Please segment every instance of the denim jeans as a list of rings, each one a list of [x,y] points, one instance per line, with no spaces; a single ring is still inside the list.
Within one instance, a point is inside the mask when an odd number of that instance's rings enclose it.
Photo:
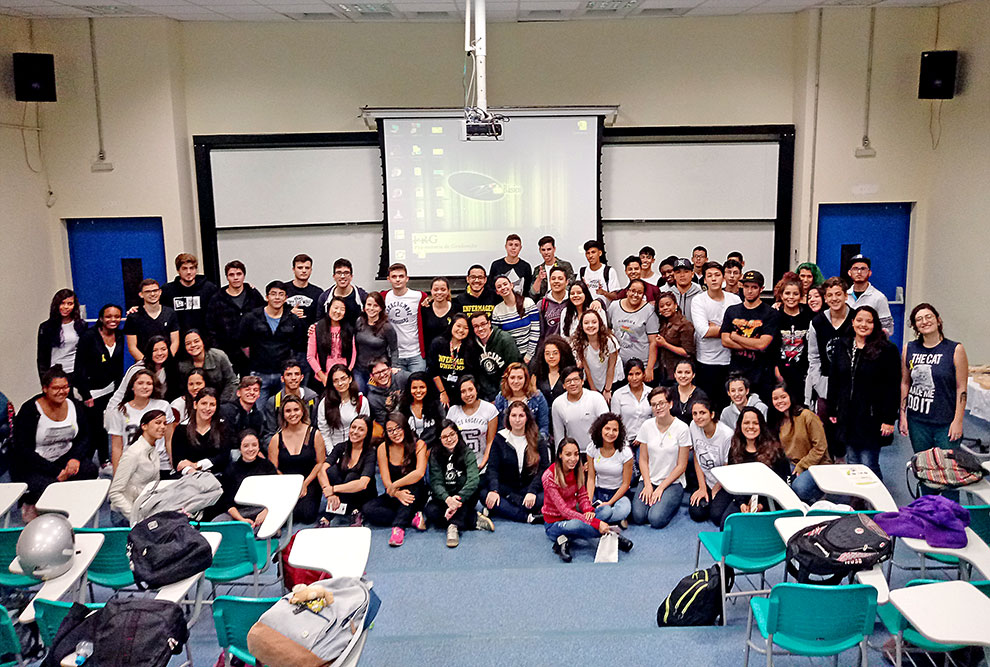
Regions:
[[[251,374],[258,377],[261,381],[260,395],[257,403],[261,406],[266,405],[268,398],[278,393],[282,387],[281,373],[262,373],[254,371]]]
[[[425,359],[419,356],[415,356],[413,357],[409,357],[399,358],[397,361],[397,366],[409,373],[420,371],[426,371],[427,367]]]
[[[915,453],[936,447],[952,450],[953,446],[948,437],[948,431],[950,424],[933,424],[915,419],[908,416],[908,430],[912,448]]]
[[[569,520],[559,521],[546,524],[545,528],[545,532],[548,538],[552,541],[556,541],[559,536],[563,535],[568,537],[592,539],[600,537],[600,533],[596,528],[581,520],[577,519],[571,519]]]
[[[598,506],[595,510],[596,517],[600,520],[610,524],[618,524],[621,520],[625,519],[630,515],[631,509],[631,502],[628,496],[623,496],[612,505],[603,504]],[[615,492],[615,490],[595,488],[594,499],[603,503],[611,499]]]
[[[880,453],[880,448],[862,448],[852,445],[848,445],[846,451],[846,464],[862,464],[868,467],[881,479],[883,478],[879,463]]]
[[[362,370],[354,369],[353,373],[354,379],[358,387],[358,390],[363,394],[367,395],[368,387],[368,383],[370,376],[366,370]]]
[[[797,496],[805,503],[812,504],[823,497],[823,494],[814,481],[810,473],[806,470],[792,480],[791,487]]]
[[[673,518],[680,506],[684,492],[683,486],[679,483],[674,483],[666,488],[658,501],[651,506],[645,504],[639,495],[643,488],[642,483],[637,489],[632,504],[632,521],[637,524],[644,524],[648,522],[651,527],[659,529],[665,527]]]

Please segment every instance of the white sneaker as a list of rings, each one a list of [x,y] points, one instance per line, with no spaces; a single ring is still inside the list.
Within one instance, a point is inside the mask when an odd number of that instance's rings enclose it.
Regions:
[[[485,530],[493,533],[495,529],[493,521],[487,516],[479,512],[478,514],[477,512],[476,527],[477,530]]]
[[[447,530],[446,546],[450,548],[454,548],[458,546],[459,542],[459,531],[456,525],[450,524]]]

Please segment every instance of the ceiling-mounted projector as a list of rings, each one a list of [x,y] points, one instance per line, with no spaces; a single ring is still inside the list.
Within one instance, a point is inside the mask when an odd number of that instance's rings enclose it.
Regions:
[[[468,141],[477,140],[498,140],[502,134],[502,124],[493,120],[487,121],[478,121],[464,120],[462,124],[462,140]]]

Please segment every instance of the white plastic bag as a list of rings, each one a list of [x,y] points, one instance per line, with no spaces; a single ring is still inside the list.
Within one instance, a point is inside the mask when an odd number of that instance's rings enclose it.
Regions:
[[[618,535],[610,531],[604,534],[600,539],[595,559],[595,563],[618,563]]]

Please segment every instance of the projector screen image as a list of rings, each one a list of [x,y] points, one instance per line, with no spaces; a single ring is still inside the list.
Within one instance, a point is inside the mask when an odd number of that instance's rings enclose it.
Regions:
[[[492,260],[504,255],[505,236],[516,232],[523,240],[523,258],[535,265],[540,259],[536,241],[545,234],[555,236],[559,256],[573,262],[583,261],[582,243],[598,236],[598,119],[594,117],[565,117],[557,118],[514,118],[504,124],[500,141],[463,141],[461,119],[383,120],[386,201],[389,262],[403,262],[412,276],[464,275],[471,264],[478,263],[488,267]]]

